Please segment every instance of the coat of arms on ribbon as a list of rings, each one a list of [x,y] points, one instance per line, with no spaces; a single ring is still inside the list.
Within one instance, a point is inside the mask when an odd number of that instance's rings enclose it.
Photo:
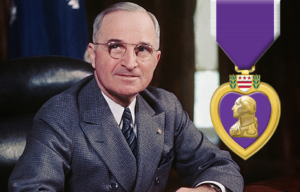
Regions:
[[[276,130],[280,117],[280,100],[275,90],[269,85],[261,81],[261,76],[249,74],[255,71],[255,63],[279,36],[279,18],[280,0],[263,0],[259,1],[247,0],[211,0],[211,30],[214,37],[219,45],[235,64],[235,69],[238,74],[229,75],[229,82],[222,85],[215,91],[211,101],[211,118],[216,131],[224,143],[234,152],[242,158],[246,160],[262,148],[271,137]]]

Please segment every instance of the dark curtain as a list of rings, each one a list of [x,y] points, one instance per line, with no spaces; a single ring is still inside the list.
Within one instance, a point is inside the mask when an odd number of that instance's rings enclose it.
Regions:
[[[267,83],[273,87],[277,92],[281,101],[281,116],[279,124],[273,136],[261,150],[245,161],[236,155],[231,153],[235,161],[239,164],[246,183],[287,175],[291,175],[300,171],[300,155],[299,151],[300,145],[300,115],[299,111],[300,107],[300,53],[300,24],[299,20],[300,0],[281,0],[281,35],[257,63],[255,72],[252,74],[257,74],[261,75],[261,81]],[[219,59],[220,63],[219,67],[221,83],[229,82],[229,74],[237,74],[234,70],[234,64],[220,48]],[[227,146],[221,143],[221,147],[228,150]]]
[[[7,29],[9,21],[9,0],[1,0],[0,3],[0,62],[5,60],[7,57],[7,37],[8,33]]]
[[[161,28],[161,40],[160,49],[162,53],[161,59],[155,71],[153,80],[152,80],[151,85],[162,88],[172,92],[176,95],[191,118],[193,117],[194,93],[194,74],[195,70],[194,55],[194,40],[193,17],[196,5],[196,0],[188,0],[190,1],[182,0],[136,0],[131,2],[138,4],[143,7],[148,11],[154,14],[157,18]],[[91,42],[92,30],[92,25],[97,14],[110,5],[119,2],[118,0],[107,0],[103,1],[95,0],[87,0],[86,3],[87,14],[90,37]]]

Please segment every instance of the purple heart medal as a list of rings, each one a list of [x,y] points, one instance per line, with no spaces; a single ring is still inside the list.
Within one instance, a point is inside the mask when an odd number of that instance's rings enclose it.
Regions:
[[[217,133],[224,143],[235,153],[245,160],[249,158],[264,146],[276,130],[280,117],[280,100],[275,90],[268,84],[261,82],[261,75],[250,75],[255,69],[255,63],[279,36],[280,30],[280,0],[211,0],[211,32],[219,45],[235,64],[235,68],[236,72],[241,74],[229,76],[229,82],[221,85],[215,92],[212,98],[210,107],[211,113],[211,119]]]

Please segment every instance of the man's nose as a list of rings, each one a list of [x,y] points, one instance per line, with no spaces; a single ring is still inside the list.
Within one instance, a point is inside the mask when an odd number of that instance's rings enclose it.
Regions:
[[[128,70],[132,70],[136,67],[138,66],[137,59],[135,52],[135,50],[134,49],[130,47],[129,49],[128,47],[123,57],[122,58],[122,65],[128,69]]]

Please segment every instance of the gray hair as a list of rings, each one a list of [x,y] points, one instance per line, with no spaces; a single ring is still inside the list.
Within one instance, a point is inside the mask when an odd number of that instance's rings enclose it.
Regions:
[[[93,42],[95,43],[97,40],[97,36],[103,20],[104,16],[111,12],[118,11],[123,10],[121,11],[138,12],[144,12],[148,13],[154,24],[156,35],[156,40],[159,46],[160,33],[160,29],[159,24],[156,18],[152,13],[148,12],[142,7],[136,4],[129,2],[119,2],[121,3],[117,3],[110,6],[104,10],[95,18],[93,26]]]

